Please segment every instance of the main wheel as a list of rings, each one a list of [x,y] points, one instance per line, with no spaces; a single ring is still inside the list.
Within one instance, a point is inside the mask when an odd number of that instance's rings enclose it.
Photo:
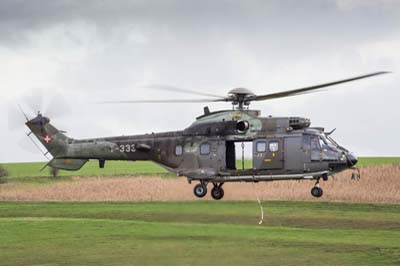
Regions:
[[[224,195],[224,189],[223,191],[222,187],[216,186],[214,186],[211,192],[211,195],[213,199],[218,200],[222,199]]]
[[[322,188],[318,187],[316,187],[316,186],[312,188],[311,192],[312,196],[319,198],[320,197],[323,195],[323,191]]]
[[[201,184],[197,184],[194,188],[194,193],[196,196],[200,198],[204,197],[207,193],[207,189],[206,185]]]

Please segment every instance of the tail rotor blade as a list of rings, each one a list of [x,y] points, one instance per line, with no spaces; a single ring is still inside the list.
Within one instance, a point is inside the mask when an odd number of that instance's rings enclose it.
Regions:
[[[30,120],[29,119],[25,112],[23,111],[21,106],[18,103],[18,107],[14,106],[11,106],[8,111],[8,128],[13,131],[16,130],[24,128],[26,121]],[[22,111],[22,115],[21,113]]]
[[[27,95],[22,98],[22,100],[29,109],[32,116],[36,116],[36,115],[39,111],[43,110],[44,102],[44,93],[43,89],[39,88],[34,88],[36,89],[31,89]]]
[[[27,115],[23,110],[21,105],[19,104],[18,103],[18,107],[20,111],[25,118],[26,121],[29,121],[29,119]]]
[[[57,92],[52,95],[50,100],[48,101],[44,114],[54,119],[54,118],[58,118],[63,117],[72,111],[68,103],[67,98],[65,95],[59,92]]]

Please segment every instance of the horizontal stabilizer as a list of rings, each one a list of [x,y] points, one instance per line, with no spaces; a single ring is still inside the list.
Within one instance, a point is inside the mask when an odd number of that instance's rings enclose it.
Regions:
[[[48,166],[58,169],[67,170],[71,170],[71,171],[75,170],[79,170],[88,160],[84,159],[52,159],[48,164]]]

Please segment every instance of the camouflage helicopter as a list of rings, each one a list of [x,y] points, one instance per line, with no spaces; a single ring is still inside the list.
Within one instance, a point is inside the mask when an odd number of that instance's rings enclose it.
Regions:
[[[179,176],[185,176],[190,184],[193,180],[198,182],[194,187],[194,195],[202,199],[207,193],[207,184],[212,183],[211,195],[213,199],[220,200],[224,197],[223,183],[228,182],[252,182],[282,180],[316,180],[310,192],[315,197],[321,197],[324,193],[319,183],[321,179],[325,181],[331,176],[346,169],[356,169],[357,157],[348,150],[335,142],[331,136],[332,132],[326,132],[320,127],[311,127],[309,119],[301,117],[260,117],[260,111],[248,109],[252,101],[262,101],[299,95],[314,92],[327,87],[378,75],[384,74],[389,72],[377,72],[369,74],[302,88],[262,95],[257,95],[245,88],[236,88],[230,91],[227,97],[164,86],[164,89],[196,94],[211,97],[207,99],[179,100],[121,101],[106,102],[102,103],[175,102],[232,102],[233,109],[210,112],[208,107],[204,107],[204,113],[200,116],[186,129],[178,131],[139,135],[86,139],[72,139],[50,124],[50,120],[39,112],[35,118],[29,120],[25,114],[26,125],[31,131],[28,135],[33,134],[53,157],[46,165],[55,169],[78,170],[89,160],[98,160],[100,168],[104,168],[106,160],[125,160],[129,161],[150,160],[160,165]],[[236,143],[249,143],[252,147],[252,166],[248,169],[236,167]],[[359,178],[359,172],[355,171],[352,175]]]

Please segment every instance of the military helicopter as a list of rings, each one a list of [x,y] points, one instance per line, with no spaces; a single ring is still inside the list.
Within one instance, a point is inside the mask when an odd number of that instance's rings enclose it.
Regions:
[[[231,90],[226,97],[205,93],[165,86],[161,87],[163,89],[195,94],[211,97],[206,99],[180,100],[118,101],[100,102],[104,104],[128,104],[142,102],[154,103],[199,102],[232,102],[232,109],[210,112],[208,107],[204,107],[204,113],[200,116],[186,129],[178,131],[139,135],[86,139],[72,139],[50,124],[50,119],[39,113],[31,120],[26,116],[26,125],[31,131],[28,135],[33,134],[53,157],[46,165],[55,169],[78,170],[89,160],[98,160],[100,168],[104,168],[106,160],[125,160],[129,161],[150,160],[160,165],[179,176],[185,176],[190,184],[193,180],[198,182],[194,187],[194,195],[202,199],[207,193],[207,184],[212,184],[211,195],[213,199],[220,200],[224,197],[223,183],[228,182],[252,182],[282,180],[314,180],[315,183],[311,190],[312,197],[321,197],[323,193],[319,180],[327,181],[328,177],[346,169],[356,169],[357,157],[347,149],[339,145],[331,136],[332,132],[325,132],[324,128],[310,126],[311,122],[308,118],[298,117],[261,117],[260,111],[248,109],[252,101],[262,101],[310,93],[331,86],[388,73],[383,71],[313,86],[262,95],[257,95],[245,88],[236,88]],[[235,143],[252,143],[252,166],[248,169],[236,167],[236,159]],[[355,171],[352,176],[359,178],[359,172]]]

